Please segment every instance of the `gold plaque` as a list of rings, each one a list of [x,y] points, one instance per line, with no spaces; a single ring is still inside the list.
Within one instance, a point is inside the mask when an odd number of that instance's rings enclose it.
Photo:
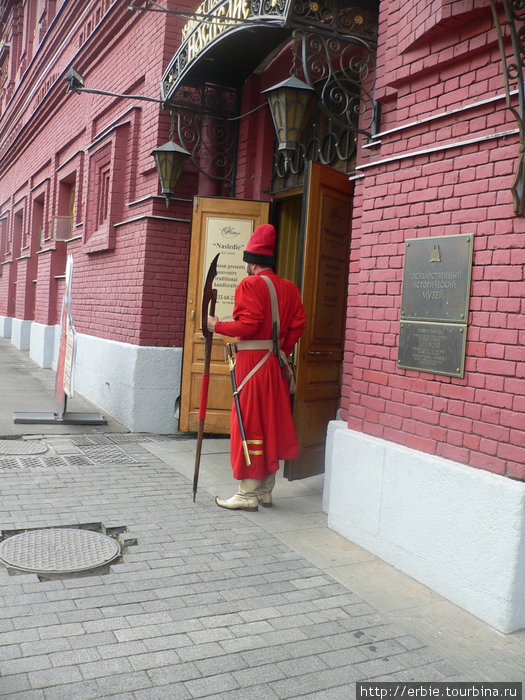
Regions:
[[[411,240],[406,241],[403,281],[401,312],[402,319],[467,323],[469,301],[473,243],[473,234],[462,235],[434,237]]]
[[[464,373],[465,352],[470,291],[473,244],[473,234],[459,235],[406,240],[401,309],[401,317],[397,367],[451,376],[462,377]]]

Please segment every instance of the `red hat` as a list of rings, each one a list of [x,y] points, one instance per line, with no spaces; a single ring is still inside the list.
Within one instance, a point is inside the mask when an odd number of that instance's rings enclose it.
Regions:
[[[269,224],[263,224],[256,228],[252,234],[246,246],[243,256],[243,261],[255,264],[273,266],[275,263],[275,255],[274,257],[276,238],[276,231],[273,225]]]

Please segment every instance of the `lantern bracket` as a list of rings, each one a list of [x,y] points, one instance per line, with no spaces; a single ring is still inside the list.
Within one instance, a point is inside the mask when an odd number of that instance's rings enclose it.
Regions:
[[[517,120],[519,134],[519,148],[515,174],[511,189],[513,199],[515,216],[523,216],[525,212],[525,101],[524,70],[525,48],[523,42],[523,35],[525,31],[525,4],[520,0],[490,0],[492,12],[497,33],[504,79],[506,102],[507,106]],[[500,16],[499,6],[503,6],[504,16]],[[509,39],[513,54],[508,55]]]

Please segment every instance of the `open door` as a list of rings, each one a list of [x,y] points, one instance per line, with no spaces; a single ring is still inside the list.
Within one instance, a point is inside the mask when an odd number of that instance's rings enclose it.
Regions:
[[[204,364],[204,340],[201,323],[202,295],[207,272],[212,259],[220,252],[214,286],[218,292],[216,314],[221,320],[230,320],[232,316],[235,288],[246,274],[242,254],[251,234],[256,227],[268,221],[269,202],[197,197],[194,201],[185,327],[183,364],[179,421],[179,429],[183,432],[198,430],[200,389]],[[225,358],[225,343],[229,340],[215,334],[212,349],[210,367],[210,379],[205,427],[206,432],[218,434],[230,434],[231,382]]]
[[[351,209],[353,186],[347,175],[317,163],[310,163],[303,201],[300,272],[299,284],[307,317],[306,329],[297,347],[297,388],[294,398],[294,419],[300,445],[299,459],[285,463],[284,475],[290,480],[305,478],[323,472],[327,424],[335,418],[339,407],[346,317],[351,225]]]

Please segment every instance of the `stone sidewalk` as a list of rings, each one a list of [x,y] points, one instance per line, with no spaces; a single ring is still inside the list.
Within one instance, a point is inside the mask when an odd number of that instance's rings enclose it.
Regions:
[[[5,339],[0,339],[0,529],[5,539],[21,531],[63,526],[115,530],[125,544],[121,560],[94,573],[41,577],[33,573],[13,573],[0,563],[0,696],[25,699],[116,698],[129,699],[184,698],[354,698],[356,681],[525,681],[525,630],[505,636],[391,567],[328,529],[322,507],[323,476],[292,483],[278,477],[274,507],[253,513],[229,512],[214,505],[214,495],[230,496],[233,488],[226,439],[205,439],[196,502],[191,497],[196,440],[176,436],[132,435],[109,416],[106,426],[14,425],[12,411],[53,411],[55,373],[39,368]],[[99,410],[77,395],[68,408],[78,412]]]
[[[115,433],[77,435],[56,435],[39,438],[48,451],[33,457],[0,455],[1,489],[0,522],[5,536],[23,530],[61,526],[126,528],[121,538],[129,542],[121,559],[105,572],[40,580],[36,574],[12,574],[0,568],[0,695],[15,698],[244,698],[355,698],[355,682],[360,680],[469,681],[519,681],[525,676],[525,633],[503,636],[327,529],[321,507],[322,477],[291,484],[279,478],[273,508],[251,513],[231,512],[215,507],[212,493],[230,494],[228,440],[205,440],[198,493],[193,503],[191,480],[195,451],[195,440]]]

